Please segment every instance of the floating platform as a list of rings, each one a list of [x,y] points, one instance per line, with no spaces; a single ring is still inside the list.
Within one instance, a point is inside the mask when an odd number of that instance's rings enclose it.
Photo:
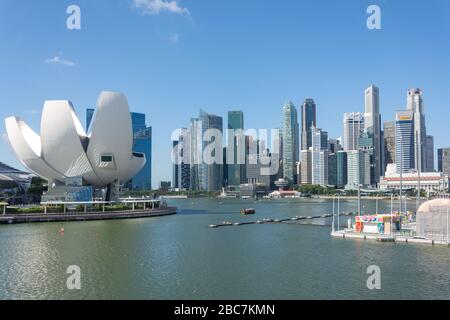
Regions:
[[[398,236],[384,235],[368,234],[351,232],[343,231],[335,231],[331,233],[331,236],[336,238],[351,239],[371,240],[381,242],[386,242],[409,243],[417,244],[440,245],[446,245],[450,246],[447,242],[441,241],[437,241],[429,239],[425,239],[412,237]]]
[[[316,216],[297,216],[290,218],[278,219],[268,218],[264,218],[260,220],[254,221],[236,222],[232,222],[216,224],[211,224],[207,227],[214,228],[234,226],[239,226],[257,224],[273,224],[291,222],[304,220],[308,220],[323,219],[330,218],[334,215],[330,214],[322,214],[324,215]],[[341,216],[349,216],[353,215],[353,213],[342,213]]]
[[[163,209],[149,210],[124,211],[106,212],[75,213],[64,213],[32,214],[12,214],[0,215],[0,224],[36,223],[51,222],[87,221],[106,220],[132,219],[156,217],[172,215],[177,213],[177,207],[168,207]]]

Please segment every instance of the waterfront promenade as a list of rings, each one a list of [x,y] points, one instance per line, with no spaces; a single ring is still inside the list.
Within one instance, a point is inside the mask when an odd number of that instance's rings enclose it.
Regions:
[[[173,215],[177,213],[177,207],[168,207],[165,208],[150,210],[122,211],[106,212],[98,212],[80,213],[76,212],[66,213],[51,213],[29,214],[8,214],[0,216],[0,224],[34,223],[40,222],[83,221],[106,220],[131,219],[155,217],[162,216]]]

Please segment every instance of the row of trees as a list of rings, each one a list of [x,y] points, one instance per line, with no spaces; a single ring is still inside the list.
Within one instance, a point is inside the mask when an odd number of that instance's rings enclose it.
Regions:
[[[339,194],[349,196],[357,196],[359,191],[355,190],[342,190],[330,187],[325,187],[318,185],[296,185],[293,189],[306,195],[335,195]],[[413,189],[411,190],[405,190],[403,194],[409,197],[413,197],[417,196],[417,190]],[[371,192],[370,195],[373,196],[381,196],[379,197],[390,195],[382,192]],[[421,190],[421,197],[426,197],[427,195],[425,190]],[[395,194],[399,194],[399,191],[396,191]],[[367,193],[362,192],[363,196]]]
[[[131,196],[132,197],[137,197],[150,196],[156,198],[160,196],[174,196],[185,195],[189,197],[215,197],[219,195],[221,193],[217,192],[197,191],[186,190],[188,191],[174,191],[152,190],[144,190],[142,191],[131,191],[125,192],[124,196],[127,197]]]

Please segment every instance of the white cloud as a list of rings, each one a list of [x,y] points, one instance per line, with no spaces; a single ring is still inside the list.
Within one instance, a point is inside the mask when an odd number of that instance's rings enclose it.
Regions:
[[[54,56],[56,57],[50,58],[45,60],[45,63],[50,64],[57,64],[66,66],[73,67],[76,65],[75,62],[65,59],[64,59],[59,56]]]
[[[179,34],[175,34],[177,33],[170,35],[169,39],[173,44],[177,44],[179,41]]]
[[[163,12],[167,12],[182,15],[191,15],[188,9],[180,6],[179,1],[175,0],[133,0],[133,7],[140,10],[144,14],[150,14],[155,15],[159,14]]]

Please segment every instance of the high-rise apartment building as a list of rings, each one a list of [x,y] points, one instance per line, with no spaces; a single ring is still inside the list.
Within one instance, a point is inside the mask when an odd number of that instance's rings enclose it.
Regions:
[[[316,105],[313,99],[306,99],[302,105],[301,110],[301,124],[302,128],[301,133],[301,150],[308,150],[312,146],[311,135],[311,128],[317,126],[316,117]]]
[[[364,125],[364,113],[354,112],[352,113],[345,113],[343,122],[344,126],[344,139],[343,143],[344,147],[344,151],[357,150],[358,148],[358,140],[360,136],[364,131],[365,126]]]
[[[283,172],[284,178],[290,182],[294,184],[296,175],[296,164],[299,160],[299,128],[297,112],[296,108],[292,102],[289,102],[284,105],[283,110],[282,132],[283,150]]]

